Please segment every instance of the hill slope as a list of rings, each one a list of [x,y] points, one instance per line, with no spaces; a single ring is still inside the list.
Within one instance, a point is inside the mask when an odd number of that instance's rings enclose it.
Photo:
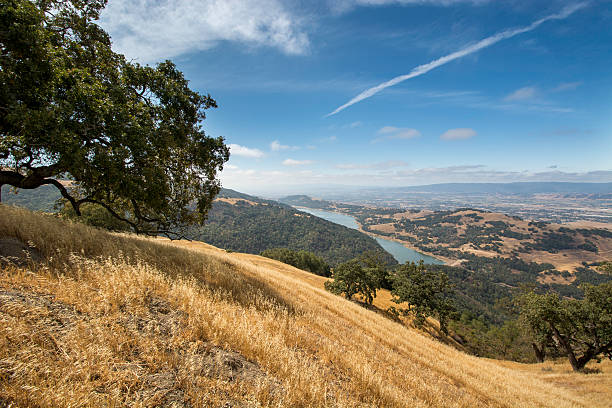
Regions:
[[[373,251],[381,254],[384,261],[391,265],[398,262],[372,238],[362,233],[297,210],[288,205],[273,201],[261,199],[227,189],[223,189],[215,201],[204,226],[195,228],[188,234],[189,238],[209,243],[215,246],[235,251],[257,254],[266,249],[277,247],[284,247],[295,250],[305,250],[313,252],[332,265],[347,261],[358,256],[365,251]]]
[[[288,205],[247,195],[230,189],[222,189],[214,202],[207,221],[203,227],[195,227],[187,234],[187,238],[208,242],[212,245],[234,251],[258,254],[267,249],[280,247],[313,252],[332,265],[347,261],[366,251],[378,252],[388,265],[394,265],[398,262],[373,239],[359,232],[299,211]],[[6,185],[2,190],[3,202],[34,210],[53,212],[55,202],[61,197],[54,186],[43,186],[34,190],[18,190],[18,194],[13,194]]]
[[[230,254],[202,244],[190,250],[162,241],[109,233],[0,205],[0,239],[27,243],[26,251],[43,259],[42,263],[19,266],[0,266],[0,404],[24,406],[154,406],[280,406],[287,407],[360,406],[411,407],[606,407],[612,383],[609,373],[590,375],[551,375],[541,369],[514,364],[505,367],[497,362],[466,355],[346,300],[321,290],[311,279],[322,279],[275,261],[250,255]],[[596,393],[587,395],[582,392],[587,388]]]

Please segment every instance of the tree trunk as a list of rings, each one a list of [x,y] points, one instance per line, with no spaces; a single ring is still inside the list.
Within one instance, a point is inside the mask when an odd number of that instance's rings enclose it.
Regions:
[[[532,343],[532,346],[534,350],[536,357],[536,358],[539,363],[543,363],[545,358],[546,351],[545,349],[545,345],[544,345],[540,348],[537,347],[539,346],[535,343]]]
[[[439,317],[440,329],[443,334],[448,335],[448,328],[446,323],[446,319],[443,317]]]
[[[569,343],[559,332],[556,327],[551,325],[555,337],[565,350],[567,352],[568,358],[572,367],[573,371],[580,371],[584,366],[588,360],[582,361],[585,356],[578,361],[574,352]]]

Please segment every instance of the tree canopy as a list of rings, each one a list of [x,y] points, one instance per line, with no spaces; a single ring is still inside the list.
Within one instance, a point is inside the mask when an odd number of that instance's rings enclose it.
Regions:
[[[415,322],[418,327],[423,324],[427,316],[433,315],[438,318],[442,332],[447,334],[447,322],[455,310],[452,298],[453,290],[448,277],[444,272],[436,270],[427,270],[422,261],[418,264],[411,262],[401,265],[391,277],[393,285],[392,293],[394,302],[399,303],[407,302],[409,306],[403,312],[413,312],[415,316]]]
[[[260,255],[269,258],[274,259],[303,270],[308,271],[321,276],[329,277],[331,273],[330,267],[322,258],[311,252],[302,250],[297,251],[286,248],[273,248],[262,251]]]
[[[150,67],[127,61],[123,55],[112,52],[110,36],[95,23],[107,0],[35,0],[0,0],[0,187],[5,184],[24,189],[33,189],[43,185],[54,185],[79,216],[81,204],[90,203],[102,206],[116,218],[124,220],[137,232],[170,234],[186,225],[203,222],[220,185],[216,177],[229,157],[229,150],[221,137],[213,138],[206,135],[200,126],[207,109],[218,106],[210,95],[202,95],[190,89],[188,82],[172,62],[166,61]]]
[[[585,295],[583,300],[569,299],[562,299],[556,293],[538,294],[532,291],[525,293],[518,298],[518,303],[521,308],[521,317],[524,323],[532,332],[536,339],[545,339],[551,336],[559,349],[568,356],[572,368],[576,371],[583,369],[586,364],[593,359],[599,359],[602,354],[612,360],[612,281],[595,286],[586,284],[584,288]]]
[[[332,274],[333,281],[325,282],[325,288],[333,293],[340,294],[344,294],[347,299],[351,299],[355,294],[360,294],[368,304],[372,304],[373,300],[376,296],[376,291],[381,288],[387,273],[384,262],[381,258],[379,254],[372,252],[366,252],[360,256],[351,260],[341,264],[334,268]]]

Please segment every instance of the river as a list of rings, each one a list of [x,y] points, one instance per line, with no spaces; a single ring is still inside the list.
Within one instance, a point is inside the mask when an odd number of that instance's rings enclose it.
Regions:
[[[425,264],[444,264],[445,262],[407,247],[398,242],[383,238],[377,237],[372,237],[401,264],[408,262],[418,262],[422,259]],[[327,220],[353,229],[359,229],[359,226],[354,217],[339,213],[316,209],[301,207],[295,207],[299,210]]]

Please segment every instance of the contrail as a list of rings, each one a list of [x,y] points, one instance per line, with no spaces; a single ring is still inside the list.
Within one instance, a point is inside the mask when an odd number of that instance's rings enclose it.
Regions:
[[[534,30],[546,21],[564,19],[580,9],[586,7],[587,3],[583,2],[572,5],[566,7],[558,13],[544,17],[534,22],[527,26],[503,31],[494,35],[483,39],[474,44],[425,64],[415,67],[410,73],[396,77],[364,91],[346,103],[325,116],[326,117],[334,115],[352,105],[372,96],[385,89],[407,80],[424,74],[438,67],[446,64],[454,60],[476,52],[482,49],[495,44],[500,41],[511,38],[517,35]]]

